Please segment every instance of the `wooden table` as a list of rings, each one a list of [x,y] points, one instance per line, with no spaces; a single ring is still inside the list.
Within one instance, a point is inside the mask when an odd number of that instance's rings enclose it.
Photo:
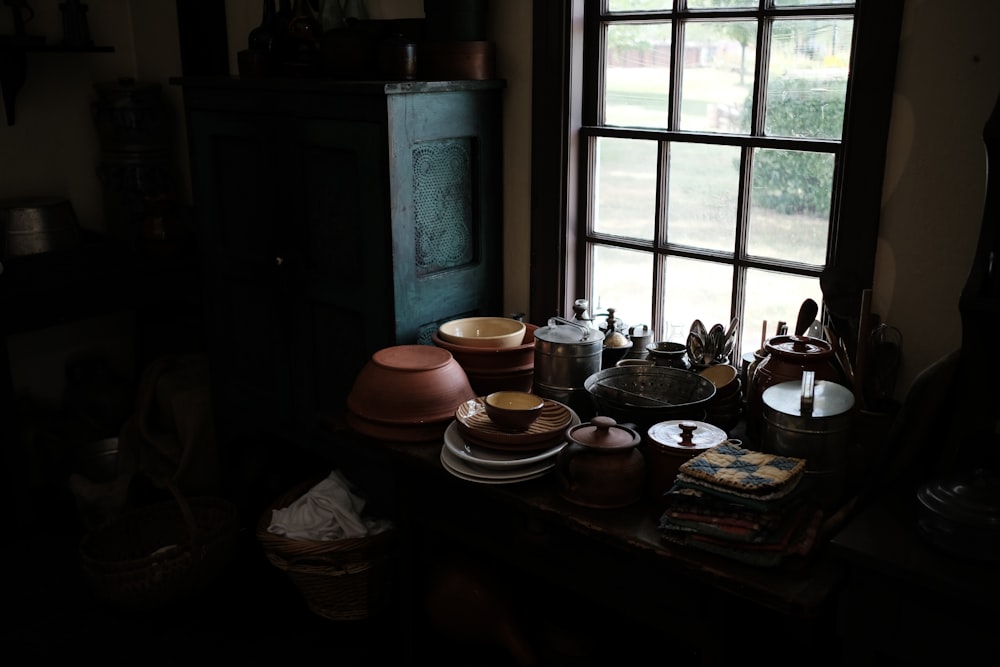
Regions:
[[[844,567],[821,542],[810,558],[773,568],[758,567],[660,540],[654,505],[644,501],[623,509],[604,510],[581,507],[560,497],[553,474],[516,484],[482,484],[458,478],[445,470],[439,460],[442,443],[390,443],[366,439],[339,428],[330,454],[347,464],[391,472],[384,488],[392,488],[402,534],[408,536],[410,572],[404,574],[419,613],[420,575],[450,546],[490,563],[521,596],[517,581],[532,581],[526,596],[520,598],[521,608],[533,610],[556,599],[573,599],[572,607],[587,618],[618,619],[628,635],[608,637],[633,650],[641,646],[688,658],[692,664],[730,664],[750,651],[774,663],[838,664],[836,613],[838,592],[844,583]],[[374,476],[364,483],[377,484]]]

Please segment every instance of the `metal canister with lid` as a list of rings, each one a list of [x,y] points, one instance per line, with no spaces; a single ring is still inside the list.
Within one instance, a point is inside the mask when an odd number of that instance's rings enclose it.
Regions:
[[[604,341],[604,333],[598,330],[564,318],[554,317],[549,319],[548,324],[535,330],[533,393],[563,403],[577,412],[581,419],[586,420],[593,416],[595,408],[589,393],[583,385],[589,376],[601,370]]]
[[[851,445],[855,402],[853,392],[846,387],[830,381],[816,381],[816,372],[809,370],[802,373],[801,380],[780,383],[767,388],[763,393],[764,419],[763,450],[774,454],[806,459],[805,478],[809,493],[818,504],[825,508],[834,508],[842,498],[845,488],[848,453]]]

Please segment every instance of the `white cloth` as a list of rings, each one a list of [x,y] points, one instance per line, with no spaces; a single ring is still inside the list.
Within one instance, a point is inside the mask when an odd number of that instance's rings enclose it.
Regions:
[[[334,540],[368,535],[371,527],[361,516],[366,501],[355,493],[351,484],[339,471],[333,470],[330,474],[286,508],[273,510],[269,532],[293,539],[324,540]]]

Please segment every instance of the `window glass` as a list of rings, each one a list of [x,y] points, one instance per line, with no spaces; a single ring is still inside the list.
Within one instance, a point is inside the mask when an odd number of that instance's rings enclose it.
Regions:
[[[739,147],[676,142],[671,145],[669,159],[668,190],[667,239],[669,243],[695,246],[733,253],[736,233],[736,217],[738,201],[740,151]]]
[[[777,20],[774,25],[767,91],[767,110],[765,116],[765,135],[776,136],[840,139],[842,133],[852,30],[850,20]],[[749,109],[744,107],[744,115],[748,116]]]
[[[670,75],[671,45],[671,23],[649,23],[640,25],[620,24],[609,26],[607,30],[605,62],[605,94],[603,98],[605,123],[609,125],[664,128],[668,126],[668,102]]]
[[[802,6],[821,5],[832,4],[827,0],[775,0],[775,5],[779,7],[793,7]],[[844,2],[840,2],[836,4],[854,5],[854,0],[846,0]],[[725,0],[716,0],[719,2],[725,3]]]
[[[825,263],[830,215],[830,203],[833,175],[833,156],[829,154],[768,149],[760,149],[755,152],[750,213],[750,231],[747,247],[749,255],[772,258],[817,265]]]
[[[616,315],[628,325],[651,323],[651,311],[653,280],[653,255],[649,253],[598,245],[593,247],[593,263],[594,267],[592,313],[595,317],[609,308],[616,308]]]
[[[593,182],[593,195],[595,206],[593,225],[595,232],[652,240],[654,231],[657,181],[656,177],[657,143],[652,141],[610,138],[598,138],[594,140],[595,176]]]
[[[746,292],[746,306],[741,324],[741,348],[740,355],[760,349],[763,337],[769,338],[776,335],[779,322],[785,321],[790,333],[794,333],[795,321],[802,303],[807,298],[811,298],[818,304],[822,302],[822,292],[818,278],[795,275],[773,271],[751,269],[747,271]]]
[[[730,320],[733,269],[728,265],[674,256],[665,259],[665,286],[663,292],[663,306],[666,322],[683,325],[679,337],[675,327],[670,331],[683,342],[694,319],[700,319],[708,328],[717,322],[727,326]]]
[[[681,113],[680,128],[685,130],[745,133],[749,131],[750,116],[741,112],[751,97],[754,75],[756,23],[745,21],[711,22],[690,22],[686,24],[682,83],[681,88]]]
[[[757,4],[757,0],[687,0],[687,6],[691,9],[706,9],[729,8],[756,8]]]
[[[666,11],[672,9],[672,2],[669,0],[609,0],[608,4],[610,12],[643,11]]]

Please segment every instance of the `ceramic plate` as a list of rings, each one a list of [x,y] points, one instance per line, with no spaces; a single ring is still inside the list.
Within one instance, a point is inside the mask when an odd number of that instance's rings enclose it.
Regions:
[[[502,430],[493,424],[485,412],[484,397],[478,397],[464,402],[457,408],[455,415],[459,431],[465,438],[494,448],[528,450],[540,450],[558,443],[574,414],[566,405],[550,399],[545,399],[545,405],[539,418],[524,432],[510,432]]]
[[[520,468],[524,466],[543,461],[556,455],[565,446],[565,441],[561,440],[555,445],[537,452],[513,452],[488,448],[464,439],[459,431],[457,422],[453,422],[446,430],[444,436],[444,443],[451,453],[460,458],[482,468],[501,469]],[[571,424],[580,423],[579,417],[574,413]]]
[[[521,481],[534,478],[547,472],[554,467],[555,461],[550,459],[520,467],[500,470],[481,467],[455,456],[446,445],[442,445],[440,458],[443,466],[451,472],[466,479],[474,481],[483,481],[495,483]]]

